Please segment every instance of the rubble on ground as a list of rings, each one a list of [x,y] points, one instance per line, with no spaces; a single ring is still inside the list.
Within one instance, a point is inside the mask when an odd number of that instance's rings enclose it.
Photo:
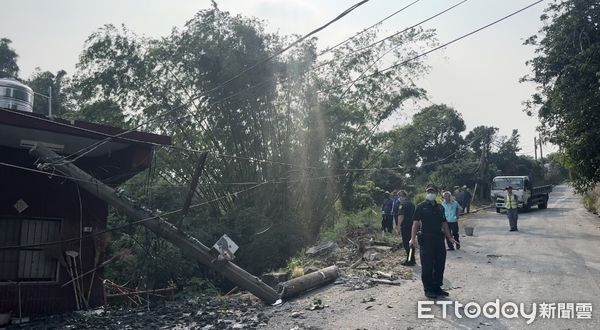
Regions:
[[[414,279],[412,268],[400,265],[406,258],[406,254],[402,246],[401,238],[395,233],[383,235],[379,230],[371,227],[360,227],[358,228],[350,228],[335,242],[331,241],[309,248],[310,253],[301,258],[303,270],[318,269],[332,265],[338,266],[341,271],[341,275],[333,284],[343,285],[352,290],[362,290],[377,285],[400,285],[402,280]],[[326,249],[323,247],[335,247],[335,248]],[[320,253],[312,253],[317,250]]]
[[[265,327],[273,313],[285,312],[285,309],[270,309],[257,298],[247,292],[217,297],[206,295],[200,295],[192,299],[180,299],[155,303],[149,309],[145,306],[141,307],[109,306],[90,311],[69,313],[34,319],[23,325],[30,328],[51,329],[227,329],[248,329]],[[401,285],[402,280],[414,279],[412,268],[400,265],[407,258],[401,244],[401,238],[395,234],[382,235],[378,230],[370,227],[350,228],[342,237],[334,242],[326,242],[311,249],[311,255],[304,254],[301,258],[303,274],[307,274],[335,264],[340,270],[341,274],[333,284],[346,287],[350,290],[362,290],[378,285]],[[283,272],[266,273],[262,278],[274,286],[283,280],[288,280],[291,274]],[[303,318],[304,313],[325,308],[328,306],[318,299],[303,311],[296,311],[291,318]]]
[[[269,317],[265,313],[265,306],[256,298],[248,293],[243,293],[225,297],[215,297],[203,295],[190,299],[180,299],[173,301],[165,301],[157,303],[149,308],[141,307],[107,306],[89,311],[81,311],[39,318],[33,318],[29,323],[21,325],[28,328],[37,329],[208,329],[251,329],[266,326]]]

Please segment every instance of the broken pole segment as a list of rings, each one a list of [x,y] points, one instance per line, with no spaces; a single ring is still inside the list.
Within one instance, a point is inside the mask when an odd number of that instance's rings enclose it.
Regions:
[[[305,292],[325,285],[334,282],[339,275],[339,270],[337,266],[331,266],[309,274],[298,277],[289,281],[283,282],[278,285],[280,295],[283,300],[293,297]]]
[[[151,213],[135,207],[127,200],[118,196],[116,191],[69,162],[56,161],[63,159],[59,155],[43,146],[37,145],[30,150],[30,154],[52,165],[66,176],[73,178],[74,182],[91,194],[103,200],[135,221],[146,219],[141,224],[162,238],[179,247],[184,254],[202,263],[218,272],[241,288],[250,292],[268,304],[275,303],[279,298],[278,293],[259,279],[228,260],[216,262],[216,257],[210,253],[210,249],[194,238],[180,230],[170,223]]]
[[[180,228],[183,223],[183,220],[187,214],[197,187],[198,186],[199,178],[203,170],[209,152],[205,152],[201,153],[200,157],[197,162],[190,184],[189,190],[185,200],[181,217],[176,226]]]

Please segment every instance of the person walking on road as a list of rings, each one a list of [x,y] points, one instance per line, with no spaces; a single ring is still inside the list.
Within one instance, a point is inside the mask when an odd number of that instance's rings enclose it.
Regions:
[[[505,199],[504,198],[505,207],[507,211],[507,215],[509,222],[510,232],[518,231],[518,224],[517,226],[518,218],[518,197],[512,193],[513,188],[510,185],[505,188],[506,192]]]
[[[420,257],[422,269],[421,277],[426,297],[432,299],[449,296],[448,292],[442,289],[444,269],[445,269],[446,251],[444,241],[444,235],[451,243],[456,244],[456,242],[450,234],[443,206],[436,202],[437,188],[432,185],[428,185],[426,189],[426,200],[417,205],[413,218],[413,223],[411,235],[410,245],[414,246],[417,239],[417,235],[420,231],[418,242],[420,247]]]
[[[393,204],[393,200],[391,197],[389,192],[386,192],[385,198],[382,204],[382,228],[384,236],[386,231],[390,233],[392,232],[393,220],[393,210],[392,212]]]
[[[470,206],[472,198],[472,194],[469,190],[467,186],[466,185],[462,188],[463,190],[462,201],[461,205],[465,213],[470,213]]]
[[[410,246],[409,242],[411,238],[411,234],[413,222],[413,217],[415,210],[415,206],[410,200],[406,191],[402,190],[397,194],[400,200],[400,207],[398,217],[398,226],[399,226],[402,239],[402,243],[407,255],[407,259],[401,264],[404,266],[414,266],[416,263],[415,258],[414,247],[412,253],[410,253],[411,246]]]
[[[464,210],[464,189],[458,186],[454,194],[455,199],[460,205]]]
[[[457,201],[452,199],[452,195],[450,191],[443,192],[443,200],[442,205],[445,211],[445,216],[448,223],[449,230],[453,237],[456,242],[456,249],[458,249],[460,249],[459,234],[458,218],[462,208]],[[447,240],[448,251],[455,249],[454,245],[451,241]]]

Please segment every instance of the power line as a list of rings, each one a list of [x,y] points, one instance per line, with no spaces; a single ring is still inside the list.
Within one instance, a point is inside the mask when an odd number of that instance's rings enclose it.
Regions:
[[[74,238],[56,241],[42,243],[13,246],[1,246],[0,250],[22,249],[27,248],[39,247],[56,245],[69,243],[78,241],[122,229],[148,221],[156,219],[181,212],[183,211],[183,207],[175,210],[155,215],[119,226],[105,229],[94,233]],[[195,208],[215,202],[233,196],[250,191],[265,184],[261,183],[246,189],[232,193],[227,194],[207,201],[192,205],[188,208]]]
[[[194,101],[213,92],[218,89],[227,85],[236,79],[265,63],[282,54],[294,46],[305,40],[311,36],[319,32],[350,13],[357,8],[369,1],[370,0],[363,0],[350,7],[328,22],[298,39],[279,51],[256,63],[250,67],[244,70],[218,85],[207,91],[190,99],[188,102],[173,108],[162,114],[157,116],[134,127],[127,131],[121,133],[117,136],[130,132],[163,116],[176,110],[184,107]],[[96,146],[92,147],[92,150],[111,140],[110,136],[104,140],[96,143]],[[89,147],[87,147],[75,153],[83,151]],[[86,151],[88,154],[90,151]]]
[[[370,45],[371,47],[401,33],[405,32],[417,26],[435,18],[443,14],[465,2],[469,0],[464,0],[434,15],[400,31],[377,42]],[[164,113],[148,120],[133,128],[130,131],[134,130],[142,126],[158,119],[169,113],[189,104],[199,98],[207,94],[209,92],[191,98],[190,100],[179,106],[171,109]],[[207,106],[211,106],[234,97],[246,91],[260,86],[267,83],[275,80],[275,78],[271,78],[264,81],[239,91],[219,100],[215,101]],[[316,66],[314,66],[301,73],[302,74],[318,69],[332,62],[333,61],[329,61]],[[102,145],[108,141],[100,141],[89,147],[92,148]],[[396,12],[397,13],[409,7],[407,6]],[[189,115],[190,114],[179,117],[174,119],[179,119]],[[351,39],[360,34],[359,33],[349,39]],[[81,149],[78,153],[85,150]],[[283,80],[286,81],[289,77]],[[393,16],[393,14],[387,17]]]
[[[281,50],[248,68],[229,79],[219,85],[204,93],[204,95],[208,94],[214,91],[227,85],[234,80],[263,64],[280,55],[288,50],[294,46],[305,40],[309,37],[319,32],[348,14],[370,0],[362,0],[347,9],[332,20],[330,21],[293,42],[289,45]]]
[[[349,84],[352,84],[360,80],[366,79],[405,65],[410,62],[434,52],[445,47],[494,25],[511,17],[531,7],[546,0],[539,0],[518,10],[507,15],[499,19],[470,32],[452,40],[441,45],[407,59],[399,63],[390,66],[366,76],[360,77],[348,83],[338,85],[326,90],[322,90],[319,92],[325,92],[337,88],[343,87]]]
[[[425,19],[391,35],[369,45],[344,56],[341,59],[344,59],[368,48],[370,48],[386,40],[403,33],[431,20],[470,0],[462,0],[462,1],[435,14]],[[266,83],[274,81],[277,78],[269,78],[269,79],[241,90],[226,97],[213,102],[209,106],[225,101],[246,91],[261,86]],[[325,66],[339,60],[339,59],[333,59],[311,67],[299,74],[302,75]],[[318,57],[338,46],[339,45],[335,45],[317,55]],[[366,29],[343,41],[346,42],[364,32]],[[367,28],[368,30],[377,24],[385,20],[385,19]],[[287,81],[288,77],[282,80],[283,82]],[[401,10],[405,9],[409,6],[401,8]],[[387,52],[397,48],[395,47]],[[391,15],[387,17],[393,16]]]
[[[405,61],[388,67],[379,71],[377,74],[382,73],[403,65],[409,62],[429,54],[472,35],[494,25],[507,19],[527,9],[546,0],[539,0],[526,6],[503,17],[481,27],[468,33],[461,36],[441,45],[430,50],[415,56]]]
[[[12,246],[1,246],[0,250],[20,249],[56,245],[74,242],[122,229],[148,221],[175,214],[182,212],[184,208],[180,208],[174,210],[155,215],[119,226],[105,229],[94,233],[83,236],[62,240],[35,244]],[[189,209],[195,208],[215,202],[224,199],[244,193],[246,193],[259,187],[264,185],[281,183],[287,181],[280,181],[272,180],[255,184],[252,187],[231,193],[202,202],[190,206]],[[341,176],[339,175],[334,175],[330,176],[325,176],[310,179],[318,180]],[[295,180],[299,182],[305,180]]]
[[[359,49],[353,52],[360,52],[367,49],[371,48],[390,39],[403,33],[418,26],[431,20],[451,10],[468,1],[469,0],[463,0],[425,19],[406,28],[400,31],[394,33]]]
[[[364,76],[349,83],[354,83],[358,80],[361,80],[383,72],[388,71],[394,68],[404,65],[409,62],[431,53],[456,42],[507,19],[545,0],[539,0],[512,13],[482,27],[470,32],[442,45],[408,59],[400,63],[396,64],[370,75]],[[285,165],[295,166],[297,165],[266,160],[262,160],[249,158],[245,158],[249,160],[273,163],[278,163]],[[436,17],[443,13],[467,1],[468,0],[463,0],[463,1],[431,17]],[[226,157],[242,159],[245,157],[227,155]],[[345,169],[346,171],[353,170],[361,171],[365,169]],[[120,133],[124,135],[127,131]],[[192,151],[184,148],[182,150]],[[367,0],[360,3],[361,4],[369,0]],[[107,139],[111,139],[110,135]],[[172,146],[165,146],[169,148]]]
[[[95,130],[77,126],[70,124],[64,123],[60,121],[54,120],[49,119],[45,117],[39,117],[27,112],[21,111],[5,108],[0,107],[0,111],[8,112],[14,114],[19,115],[38,120],[73,129],[80,131],[103,136],[107,138],[118,138],[125,141],[134,142],[132,143],[148,144],[156,146],[163,146],[162,144],[154,142],[134,139],[135,138],[121,137],[124,135],[132,132],[135,130],[127,130],[122,132],[115,135],[110,135],[110,134]]]
[[[36,173],[41,174],[47,175],[50,177],[57,177],[71,180],[90,183],[94,184],[98,184],[99,180],[97,182],[90,180],[88,180],[80,179],[55,173],[56,172],[49,172],[41,170],[26,167],[8,163],[2,162],[0,162],[0,165],[3,166],[22,170]]]
[[[396,15],[420,1],[421,0],[416,0],[403,7],[391,14],[382,19],[370,26],[357,33],[330,47],[329,47],[318,54],[319,57],[346,43],[358,36],[362,34],[376,26],[384,22],[392,17]]]
[[[468,1],[469,0],[463,0],[423,20],[387,37],[382,39],[377,42],[371,44],[369,47],[371,47],[375,45],[391,38],[394,36],[398,35],[441,15],[447,12]],[[294,164],[290,164],[273,161],[255,159],[251,157],[238,157],[229,155],[219,154],[224,157],[252,160],[251,161],[263,162],[286,165],[291,166],[300,167]],[[273,80],[274,79],[270,79],[260,83],[237,92],[221,100],[216,101],[211,104],[212,105],[222,101],[226,100],[247,90],[258,86],[264,84]],[[365,78],[370,76],[363,77],[366,71],[372,67],[371,65],[361,74],[359,78]],[[356,79],[352,81],[347,85],[352,85],[357,81],[362,79]],[[316,68],[312,67],[301,74],[304,74]],[[384,53],[384,55],[395,49],[397,47],[394,47]],[[381,56],[373,64],[374,65],[377,61],[381,59]],[[350,38],[353,38],[361,33],[359,33]],[[406,6],[400,10],[403,10],[409,6]],[[365,169],[353,169],[359,171]],[[305,167],[308,169],[313,169],[315,168]],[[414,2],[410,4],[411,6]],[[352,53],[356,53],[356,51]]]

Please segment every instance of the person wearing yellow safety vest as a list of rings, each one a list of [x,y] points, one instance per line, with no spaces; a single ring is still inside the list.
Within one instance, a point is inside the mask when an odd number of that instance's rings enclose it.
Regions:
[[[505,208],[507,209],[507,216],[509,221],[510,231],[518,231],[517,220],[518,222],[518,200],[517,196],[512,193],[512,187],[508,185],[505,189],[506,191],[506,195],[504,199]]]

